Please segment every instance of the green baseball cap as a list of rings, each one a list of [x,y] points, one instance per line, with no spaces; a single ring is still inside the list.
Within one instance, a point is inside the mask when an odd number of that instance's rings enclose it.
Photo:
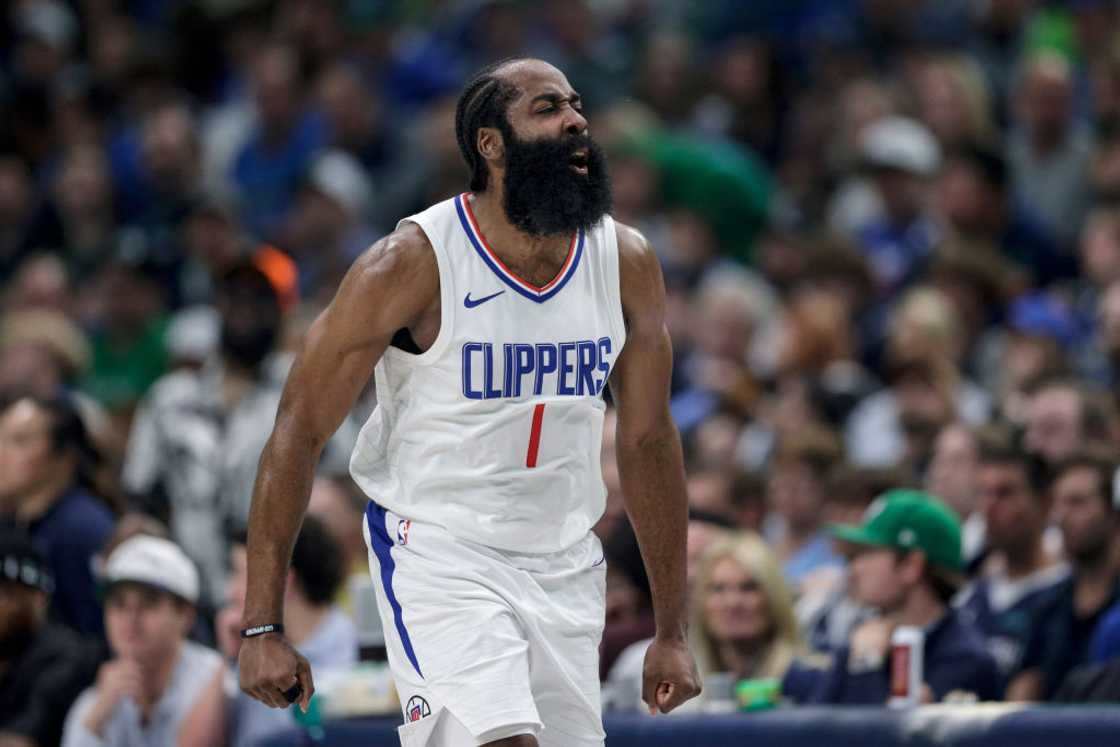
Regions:
[[[963,570],[960,521],[954,511],[933,496],[923,491],[895,489],[887,492],[875,500],[868,508],[862,526],[834,525],[829,527],[830,534],[839,539],[856,544],[892,548],[906,551],[921,550],[932,566],[955,572]]]

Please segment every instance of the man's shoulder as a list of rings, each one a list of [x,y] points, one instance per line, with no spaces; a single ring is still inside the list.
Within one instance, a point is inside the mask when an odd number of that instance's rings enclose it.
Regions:
[[[355,261],[351,272],[360,285],[383,283],[388,277],[393,282],[414,282],[418,276],[428,272],[434,277],[438,272],[438,265],[432,243],[422,226],[413,220],[405,219],[393,231],[379,239],[359,255]]]
[[[106,534],[111,532],[114,523],[112,511],[105,502],[83,488],[77,486],[63,495],[44,519],[40,528],[51,528],[52,533],[63,533],[76,532],[83,535],[94,534]]]

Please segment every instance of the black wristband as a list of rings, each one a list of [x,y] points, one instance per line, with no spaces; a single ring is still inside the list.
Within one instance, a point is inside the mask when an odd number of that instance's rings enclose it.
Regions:
[[[284,634],[284,626],[278,622],[272,624],[268,624],[256,626],[240,630],[241,638],[246,639],[270,633],[275,633]]]

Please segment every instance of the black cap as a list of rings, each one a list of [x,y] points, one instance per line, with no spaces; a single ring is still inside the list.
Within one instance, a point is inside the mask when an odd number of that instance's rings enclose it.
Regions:
[[[21,584],[48,594],[52,593],[54,588],[54,580],[45,560],[35,547],[26,533],[14,528],[0,528],[0,583],[5,581]]]

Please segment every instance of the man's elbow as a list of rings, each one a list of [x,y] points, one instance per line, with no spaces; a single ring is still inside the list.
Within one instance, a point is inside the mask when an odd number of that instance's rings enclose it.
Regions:
[[[629,450],[640,451],[655,450],[674,447],[679,444],[679,433],[667,411],[663,416],[659,416],[637,425],[628,427],[620,421],[617,439],[617,448],[621,451]]]

